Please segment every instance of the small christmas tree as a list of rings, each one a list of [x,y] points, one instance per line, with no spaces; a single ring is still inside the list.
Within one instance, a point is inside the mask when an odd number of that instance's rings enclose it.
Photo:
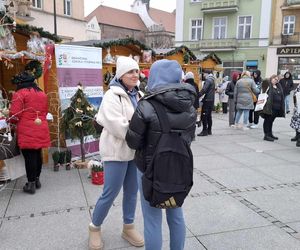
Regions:
[[[63,111],[62,124],[62,131],[66,133],[73,139],[80,139],[81,154],[81,158],[82,162],[85,162],[84,136],[91,135],[96,136],[96,132],[93,121],[96,113],[96,111],[93,107],[88,101],[83,91],[81,83],[78,84],[78,89],[74,95],[71,99],[71,103],[69,107]]]

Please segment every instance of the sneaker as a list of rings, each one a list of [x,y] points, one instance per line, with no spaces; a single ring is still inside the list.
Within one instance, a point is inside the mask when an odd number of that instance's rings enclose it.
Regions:
[[[258,126],[257,124],[254,124],[250,126],[251,129],[255,129],[259,127]]]
[[[254,125],[253,123],[250,123],[246,126],[249,127],[250,127]]]
[[[250,129],[248,128],[250,127],[245,126],[241,129],[245,131]]]

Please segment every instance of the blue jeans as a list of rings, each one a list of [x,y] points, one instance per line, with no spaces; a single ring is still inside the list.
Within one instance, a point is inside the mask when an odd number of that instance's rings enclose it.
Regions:
[[[143,195],[141,179],[142,173],[138,170],[138,181],[141,199],[141,203],[144,221],[144,230],[145,246],[145,250],[162,250],[162,209],[151,207],[148,201],[145,200]],[[170,233],[170,250],[182,250],[184,249],[186,230],[185,225],[182,208],[176,208],[174,209],[166,209],[166,213],[167,221]]]
[[[242,114],[244,114],[243,117],[243,124],[246,125],[248,124],[249,114],[249,109],[238,109],[236,112],[235,122],[236,124],[239,123],[240,117],[241,119]]]
[[[285,103],[285,110],[286,112],[290,111],[289,105],[290,95],[290,94],[284,97],[286,98],[284,99]]]
[[[123,200],[122,204],[123,210],[123,220],[124,224],[130,224],[134,222],[137,199],[138,184],[137,183],[137,169],[134,161],[124,162],[108,161],[104,163],[104,187],[103,192],[96,204],[93,214],[92,221],[95,226],[100,226],[103,222],[107,215],[115,199],[123,186]]]

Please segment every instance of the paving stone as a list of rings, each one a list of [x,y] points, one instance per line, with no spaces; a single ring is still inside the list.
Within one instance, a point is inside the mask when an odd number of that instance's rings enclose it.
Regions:
[[[195,171],[193,178],[194,184],[190,192],[193,193],[202,193],[206,192],[219,191],[219,189],[212,184],[210,183],[202,177],[196,172]]]
[[[213,151],[218,154],[226,155],[228,153],[236,153],[249,152],[249,148],[235,143],[224,143],[220,144],[216,144],[210,145],[212,144],[206,145],[207,148],[212,150]]]
[[[21,215],[31,213],[38,213],[44,211],[49,211],[73,207],[78,207],[87,206],[78,172],[76,168],[70,171],[60,170],[58,173],[49,168],[44,168],[41,177],[42,188],[36,191],[34,195],[27,194],[22,191],[22,188],[26,180],[25,176],[17,180],[16,189],[20,189],[18,191],[14,191],[14,195],[13,195],[8,208],[6,216]]]
[[[274,226],[269,226],[267,227],[255,228],[235,231],[231,232],[227,232],[198,237],[207,249],[212,250],[235,250],[239,249],[244,250],[294,250],[300,249],[300,241],[296,239],[288,234],[283,234],[281,229],[277,228]]]
[[[184,205],[185,217],[186,222],[191,232],[196,236],[206,234],[218,233],[231,230],[237,230],[247,228],[270,225],[270,223],[242,204],[238,201],[231,197],[227,195],[221,195],[217,196],[210,196],[204,197],[198,202],[191,198],[187,198]]]
[[[299,148],[296,147],[293,142],[293,144],[289,147],[291,148],[288,150],[283,150],[280,152],[276,152],[271,151],[267,153],[272,156],[276,156],[276,158],[284,160],[286,164],[291,163],[291,164],[295,164],[299,166],[300,166],[299,155]]]
[[[194,157],[194,166],[195,168],[200,170],[209,169],[225,169],[232,168],[243,167],[242,165],[238,163],[233,160],[229,159],[228,158],[221,155],[209,155],[205,156],[200,156]]]
[[[260,208],[265,212],[271,215],[278,220],[284,223],[291,222],[299,220],[300,208],[300,190],[292,188],[286,188],[284,189],[278,189],[262,191],[253,192],[245,193],[241,193],[240,195],[248,200],[255,205]]]
[[[288,149],[288,147],[280,144],[276,142],[272,143],[266,141],[260,140],[262,141],[250,142],[238,143],[238,144],[249,148],[254,150],[255,151],[257,150],[269,152],[267,151],[276,151]]]
[[[9,202],[10,197],[13,191],[12,189],[14,188],[15,181],[8,183],[4,185],[4,186],[0,188],[0,220],[1,220],[5,213]]]
[[[202,170],[203,172],[233,191],[234,192],[242,192],[239,189],[267,184],[279,184],[280,182],[279,181],[268,176],[262,173],[249,168],[229,168],[227,169],[206,169]],[[234,190],[237,189],[239,190]]]
[[[86,249],[88,233],[87,226],[90,220],[88,211],[76,211],[76,212],[47,216],[41,216],[33,218],[27,218],[11,221],[4,221],[2,226],[0,229],[0,239],[1,245],[0,249],[10,250],[20,250],[29,249],[33,250],[46,249]]]
[[[265,153],[255,152],[250,152],[246,153],[242,153],[228,154],[226,156],[231,159],[242,164],[246,166],[250,166],[250,167],[262,165],[281,165],[285,164],[285,161],[269,155]]]

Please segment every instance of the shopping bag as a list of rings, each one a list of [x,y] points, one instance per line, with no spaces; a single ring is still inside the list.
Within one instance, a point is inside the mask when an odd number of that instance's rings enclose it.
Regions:
[[[263,93],[259,94],[255,109],[254,111],[262,111],[267,101],[268,95],[267,93]]]

